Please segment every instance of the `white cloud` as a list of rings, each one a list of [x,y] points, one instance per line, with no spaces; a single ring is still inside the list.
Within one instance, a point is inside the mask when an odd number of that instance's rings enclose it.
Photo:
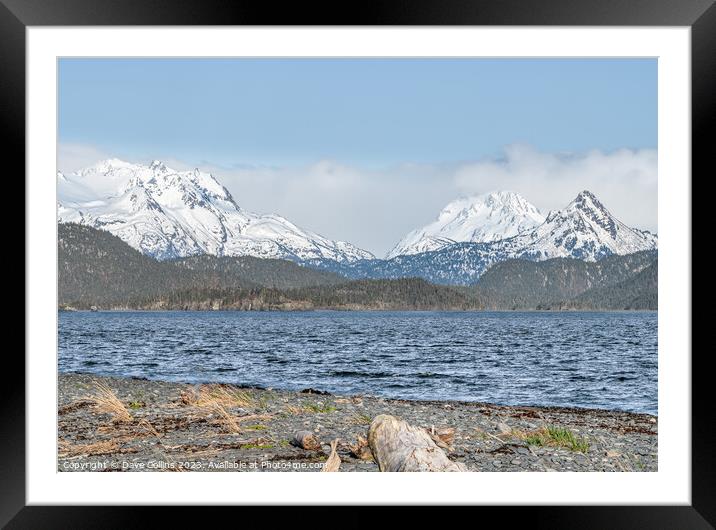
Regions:
[[[594,192],[611,212],[628,225],[657,231],[657,152],[653,150],[621,150],[609,153],[597,151],[577,154],[555,154],[539,152],[528,145],[507,146],[502,157],[461,164],[423,165],[408,163],[380,170],[365,170],[324,159],[311,165],[296,167],[247,166],[224,167],[205,162],[193,164],[183,160],[163,159],[167,165],[178,170],[197,168],[213,173],[227,188],[242,208],[261,213],[277,213],[299,225],[333,239],[348,241],[382,256],[408,232],[433,220],[445,204],[459,196],[504,189],[517,191],[543,211],[565,207],[583,188]],[[59,169],[70,172],[111,156],[91,147],[74,144],[59,144],[58,149]],[[141,159],[128,159],[133,162],[149,162]]]
[[[578,154],[553,154],[540,152],[529,146],[513,145],[505,148],[504,157],[480,161],[462,166],[455,171],[455,184],[462,194],[481,193],[496,189],[510,189],[520,193],[544,212],[563,207],[581,191],[586,189],[594,193],[613,214],[628,225],[656,231],[657,227],[657,151],[648,149],[640,150],[623,149],[608,153],[596,150]]]
[[[91,145],[76,143],[58,143],[57,150],[57,169],[65,173],[70,173],[89,166],[101,160],[118,156],[115,154],[109,154]]]
[[[407,172],[400,168],[377,171],[361,170],[331,161],[324,160],[307,166],[286,168],[228,168],[205,166],[200,167],[216,175],[232,194],[239,205],[249,210],[261,213],[272,212],[278,213],[300,226],[310,229],[332,239],[348,241],[382,256],[407,232],[431,220],[456,192],[451,183],[451,174],[427,168],[421,172]]]

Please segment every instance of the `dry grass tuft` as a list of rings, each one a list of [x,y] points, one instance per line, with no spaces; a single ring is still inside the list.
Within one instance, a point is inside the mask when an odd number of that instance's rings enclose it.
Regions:
[[[297,415],[301,413],[303,411],[300,408],[292,405],[286,405],[285,410],[291,415]]]
[[[96,409],[105,413],[111,414],[115,422],[132,422],[133,418],[125,406],[112,389],[102,382],[94,381],[95,394],[87,399],[92,402]]]
[[[63,457],[67,457],[83,455],[84,456],[91,456],[113,454],[119,451],[119,445],[113,441],[103,441],[82,445],[71,445],[64,441],[59,444],[59,456]]]
[[[241,430],[240,422],[247,420],[269,419],[271,415],[261,415],[257,414],[241,416],[235,416],[228,409],[239,407],[243,409],[256,408],[258,404],[256,400],[246,392],[238,390],[227,385],[217,384],[201,385],[198,391],[193,390],[181,392],[178,402],[184,405],[207,409],[218,415],[221,422],[231,434],[239,434]]]
[[[203,385],[196,397],[195,405],[201,407],[215,408],[217,403],[226,408],[227,407],[255,408],[257,405],[257,401],[246,392],[232,388],[216,384],[218,385]]]
[[[191,406],[196,405],[198,400],[198,396],[196,392],[192,389],[181,392],[178,402],[183,405],[187,406]]]
[[[231,433],[235,434],[239,434],[241,431],[239,424],[229,412],[225,408],[222,404],[215,400],[212,404],[212,408],[221,418],[222,422]]]
[[[138,425],[143,427],[150,433],[158,439],[162,437],[161,436],[160,434],[147,419],[143,419],[139,421]]]

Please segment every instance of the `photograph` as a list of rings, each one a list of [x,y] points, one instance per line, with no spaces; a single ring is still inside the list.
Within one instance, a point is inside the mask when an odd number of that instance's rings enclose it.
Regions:
[[[659,400],[658,287],[659,58],[655,57],[57,57],[56,229],[57,233],[57,472],[659,472]]]

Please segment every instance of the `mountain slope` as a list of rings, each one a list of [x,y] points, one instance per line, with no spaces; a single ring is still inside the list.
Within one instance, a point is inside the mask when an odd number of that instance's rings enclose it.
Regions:
[[[195,277],[190,270],[172,268],[149,257],[130,247],[120,239],[108,232],[74,224],[59,224],[58,229],[58,301],[60,305],[69,305],[86,308],[92,305],[108,304],[118,306],[125,305],[131,300],[150,297],[179,288],[184,288],[195,283]]]
[[[658,264],[655,259],[650,265],[637,274],[613,285],[592,287],[561,306],[565,308],[582,309],[637,310],[658,309]]]
[[[595,262],[587,262],[571,258],[556,258],[539,262],[523,260],[507,260],[491,267],[470,290],[479,301],[482,307],[488,309],[545,309],[564,308],[621,309],[622,304],[611,291],[623,283],[627,285],[652,267],[656,260],[656,251],[644,251],[623,256],[614,255]],[[648,299],[657,286],[638,281],[633,286],[633,296],[638,295]],[[642,308],[656,309],[656,304],[645,303]]]
[[[96,307],[100,309],[199,310],[233,309],[240,310],[295,309],[393,309],[400,310],[423,309],[472,309],[474,304],[467,295],[452,288],[433,285],[421,279],[347,281],[335,275],[304,268],[290,261],[269,259],[204,256],[186,258],[175,261],[158,261],[137,251],[115,236],[105,231],[70,223],[58,225],[58,301],[61,308],[86,309]]]
[[[234,286],[240,286],[253,285],[280,289],[303,288],[324,285],[334,285],[348,281],[345,277],[329,272],[320,271],[301,266],[293,262],[285,260],[256,258],[248,256],[236,257],[220,257],[205,255],[178,259],[170,262],[178,267],[187,269],[199,274],[204,278],[210,279],[211,285]],[[236,284],[236,279],[240,279],[241,285]]]
[[[344,262],[373,258],[372,254],[345,242],[332,241],[312,232],[300,228],[278,215],[258,215],[240,208],[226,189],[211,175],[198,170],[178,172],[158,161],[146,166],[110,159],[70,175],[58,173],[59,221],[77,223],[109,231],[143,253],[159,259],[168,259],[203,254],[222,256],[248,256],[297,260],[321,258]]]
[[[538,209],[516,193],[508,191],[500,191],[477,196],[457,199],[446,206],[433,223],[409,233],[387,254],[386,259],[391,259],[400,255],[409,255],[438,250],[452,244],[460,242],[469,242],[478,243],[495,241],[511,237],[532,229],[543,223],[545,219]]]
[[[137,251],[109,232],[71,223],[58,224],[58,296],[60,305],[87,308],[93,305],[104,307],[131,307],[145,300],[150,300],[174,292],[195,289],[257,289],[266,287],[297,288],[339,283],[347,280],[334,274],[316,271],[286,260],[205,256],[193,257],[175,261],[158,261]]]

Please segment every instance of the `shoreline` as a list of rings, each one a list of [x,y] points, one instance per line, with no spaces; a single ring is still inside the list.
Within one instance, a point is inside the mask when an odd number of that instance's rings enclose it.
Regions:
[[[609,409],[593,407],[527,404],[523,403],[511,404],[484,401],[457,399],[424,399],[393,397],[364,393],[349,394],[332,392],[319,388],[305,388],[296,389],[221,382],[206,380],[188,381],[184,380],[152,379],[147,377],[121,376],[89,372],[70,371],[72,372],[58,372],[58,377],[68,376],[72,375],[102,379],[110,379],[140,381],[148,383],[170,384],[194,386],[209,385],[225,385],[241,390],[261,392],[298,393],[306,393],[310,390],[316,395],[324,395],[339,398],[352,398],[357,396],[379,400],[403,402],[421,405],[442,406],[446,404],[450,405],[471,407],[476,406],[522,409],[526,408],[558,413],[613,414],[625,414],[658,419],[658,415],[647,412],[639,412],[620,409]]]
[[[547,313],[624,313],[628,314],[643,313],[658,313],[658,309],[518,309],[393,309],[371,308],[358,309],[348,308],[312,308],[280,309],[276,308],[252,309],[225,308],[211,309],[135,309],[128,308],[118,309],[86,309],[64,308],[58,307],[57,312],[74,313],[188,313],[194,312],[203,313],[304,313],[331,312],[331,313],[362,312],[386,313],[390,312],[411,313]]]
[[[471,471],[657,471],[658,417],[649,414],[593,409],[499,405],[479,402],[394,399],[363,395],[339,395],[307,390],[295,391],[241,387],[224,384],[183,383],[60,372],[58,376],[58,471],[319,471],[330,452],[330,442],[339,439],[337,453],[342,461],[340,471],[379,471],[373,460],[356,456],[355,448],[360,436],[366,439],[369,422],[379,414],[392,414],[424,429],[454,429],[454,437],[444,449],[450,459],[464,464]],[[101,385],[114,395],[127,416],[119,420],[116,412],[98,406],[96,399]],[[295,432],[310,430],[321,443],[320,449],[311,451],[290,445]]]

